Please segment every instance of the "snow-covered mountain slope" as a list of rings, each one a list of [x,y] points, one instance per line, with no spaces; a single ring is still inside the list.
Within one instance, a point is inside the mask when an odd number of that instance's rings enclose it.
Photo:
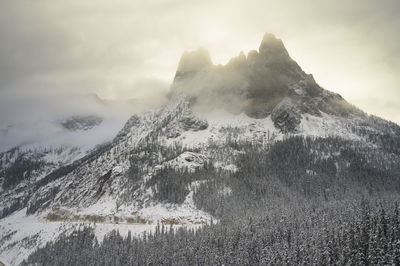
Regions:
[[[0,197],[3,204],[0,209],[0,218],[14,211],[24,207],[31,192],[32,186],[55,170],[67,166],[89,154],[96,146],[111,140],[113,136],[118,130],[114,129],[120,127],[118,121],[111,119],[102,119],[98,117],[90,116],[73,116],[62,121],[62,123],[57,121],[50,124],[58,131],[46,139],[31,143],[22,144],[5,152],[0,153]],[[63,122],[67,127],[61,125]],[[48,126],[42,129],[47,130]]]
[[[223,110],[215,110],[209,113],[196,115],[191,108],[190,97],[177,95],[165,106],[154,112],[131,117],[124,127],[111,143],[75,165],[64,173],[47,176],[41,184],[36,184],[35,189],[29,197],[25,216],[19,212],[18,219],[24,220],[26,215],[36,217],[39,232],[46,228],[46,224],[56,222],[60,227],[67,227],[81,223],[96,223],[99,229],[104,225],[105,230],[123,227],[136,231],[140,228],[147,230],[154,228],[157,223],[190,226],[207,223],[216,218],[197,208],[192,199],[193,192],[200,182],[207,182],[207,175],[192,181],[183,199],[171,199],[155,196],[163,182],[151,181],[164,169],[172,168],[178,171],[194,171],[205,166],[209,162],[222,171],[233,172],[240,166],[234,164],[235,157],[242,153],[229,146],[230,141],[249,141],[262,146],[269,144],[288,136],[275,127],[271,117],[259,119],[249,117],[245,114],[230,114]],[[374,122],[374,118],[359,117],[343,118],[325,114],[318,116],[306,114],[301,116],[301,121],[297,135],[315,136],[319,137],[338,136],[344,139],[363,143],[370,146],[377,145],[356,129],[393,135],[391,128],[385,129]],[[11,237],[2,247],[4,254],[15,254],[10,251],[16,249],[21,244],[10,245],[18,239]],[[4,218],[0,223],[7,232],[11,230]],[[224,187],[220,193],[229,193],[230,187]],[[24,236],[29,238],[31,232],[27,231]],[[44,240],[36,244],[44,245]],[[119,223],[114,226],[107,225]]]
[[[15,148],[7,152],[1,154],[1,169],[0,173],[1,187],[1,191],[0,198],[2,205],[0,212],[2,218],[12,212],[22,208],[29,198],[30,190],[31,186],[53,171],[72,162],[81,157],[87,152],[76,147],[60,146],[62,147],[40,147],[29,149],[26,147],[21,147]]]
[[[251,52],[246,59],[243,54],[223,67],[213,66],[204,51],[199,54],[185,54],[180,63],[168,103],[154,111],[132,116],[111,142],[95,149],[86,155],[80,150],[69,148],[59,151],[25,154],[18,150],[3,154],[3,169],[7,169],[6,162],[15,162],[18,157],[29,158],[31,177],[28,182],[22,182],[12,189],[1,191],[0,202],[10,204],[13,197],[19,208],[12,208],[0,222],[1,230],[0,255],[16,263],[15,256],[26,255],[38,246],[44,245],[46,239],[39,236],[49,223],[54,229],[53,239],[63,232],[61,228],[83,223],[87,225],[95,223],[104,232],[113,228],[129,228],[137,232],[148,230],[158,224],[184,226],[196,226],[218,220],[211,213],[199,207],[197,194],[211,182],[217,183],[216,197],[228,197],[234,190],[227,184],[219,181],[232,175],[244,167],[239,159],[246,154],[246,148],[258,147],[267,149],[273,144],[293,136],[306,136],[325,139],[332,137],[364,149],[375,149],[387,155],[391,163],[397,162],[399,155],[391,150],[391,141],[400,139],[400,126],[375,117],[368,116],[349,104],[338,95],[323,89],[292,60],[281,42],[267,34],[258,52]],[[32,231],[22,229],[25,219],[35,219],[36,229]],[[344,159],[331,162],[336,172],[350,164]],[[310,178],[317,174],[313,169],[305,169]],[[313,153],[321,157],[330,157],[316,149]],[[340,147],[335,147],[335,155],[340,158],[341,152]],[[47,165],[38,171],[35,162]],[[34,238],[42,240],[24,243]],[[215,81],[210,88],[210,79]],[[13,213],[17,209],[21,211]]]

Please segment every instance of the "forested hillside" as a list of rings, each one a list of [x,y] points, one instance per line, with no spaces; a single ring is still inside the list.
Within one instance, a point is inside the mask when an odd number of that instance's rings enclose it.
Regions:
[[[31,255],[22,265],[202,265],[398,265],[400,261],[400,225],[399,208],[397,200],[394,204],[389,196],[378,200],[374,197],[373,199],[365,199],[324,202],[320,204],[299,201],[277,206],[266,205],[265,209],[258,208],[258,216],[236,217],[217,225],[209,225],[194,231],[181,228],[175,232],[171,227],[158,226],[154,234],[144,234],[139,238],[133,238],[130,234],[126,237],[121,236],[118,231],[113,231],[99,243],[91,228],[84,227],[69,236],[63,236],[54,243],[49,243]]]
[[[267,265],[271,264],[308,265],[344,264],[383,265],[400,263],[400,222],[398,202],[400,189],[399,166],[399,155],[371,147],[364,144],[336,138],[289,137],[266,146],[227,139],[227,146],[239,152],[233,161],[238,168],[235,172],[215,168],[211,162],[196,170],[165,168],[147,182],[147,186],[157,186],[155,198],[165,202],[180,203],[189,192],[187,187],[194,181],[202,181],[192,196],[196,206],[212,214],[219,219],[219,223],[210,224],[197,230],[177,229],[161,224],[153,234],[145,234],[138,238],[121,236],[118,232],[110,233],[99,243],[90,228],[82,228],[71,235],[62,237],[54,243],[48,244],[30,256],[25,264],[55,265],[144,265],[148,264],[159,265]]]

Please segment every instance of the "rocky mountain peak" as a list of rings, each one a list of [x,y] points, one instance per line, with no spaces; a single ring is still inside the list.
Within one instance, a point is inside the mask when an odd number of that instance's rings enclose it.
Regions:
[[[241,51],[238,56],[231,58],[228,63],[227,66],[240,66],[247,65],[247,60],[246,56],[243,51]]]
[[[183,53],[179,62],[174,81],[178,81],[184,78],[186,78],[194,75],[198,72],[203,70],[213,65],[212,61],[207,50],[201,48],[194,51],[187,51]]]
[[[276,38],[275,35],[268,33],[267,32],[264,36],[259,48],[259,52],[262,57],[267,58],[276,58],[287,59],[289,58],[289,54],[286,49],[281,39]]]
[[[351,113],[357,113],[356,109],[349,105],[341,96],[323,89],[316,82],[311,75],[306,74],[301,68],[290,56],[281,39],[277,38],[272,34],[266,33],[263,38],[258,51],[254,50],[250,51],[246,57],[243,52],[233,58],[225,66],[214,66],[207,51],[200,49],[196,51],[184,53],[179,63],[174,82],[171,87],[171,92],[181,92],[191,96],[195,102],[203,104],[210,112],[213,108],[220,108],[237,113],[244,113],[253,118],[264,118],[271,115],[277,127],[284,132],[295,132],[300,122],[300,116],[305,113],[319,116],[323,113],[345,116]]]

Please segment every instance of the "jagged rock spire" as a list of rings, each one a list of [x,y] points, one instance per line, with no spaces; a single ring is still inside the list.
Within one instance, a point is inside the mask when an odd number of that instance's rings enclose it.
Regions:
[[[265,57],[265,56],[278,58],[285,58],[289,57],[289,54],[286,49],[281,39],[276,38],[273,34],[267,33],[264,36],[259,48],[259,52],[261,56]]]
[[[179,80],[188,76],[190,76],[208,67],[213,65],[212,61],[207,50],[201,48],[195,51],[185,52],[184,52],[180,59],[177,71],[174,80],[175,81]]]
[[[254,50],[249,52],[247,57],[242,53],[231,59],[226,66],[214,66],[207,51],[202,49],[192,52],[185,52],[181,58],[174,82],[171,87],[172,92],[183,92],[206,103],[207,108],[225,108],[239,112],[244,112],[248,115],[255,118],[263,118],[270,115],[276,126],[285,132],[294,132],[300,121],[299,117],[303,113],[307,113],[320,116],[322,112],[337,115],[345,115],[352,112],[356,112],[346,101],[333,93],[326,91],[319,86],[311,76],[306,74],[301,68],[290,56],[281,39],[276,38],[273,34],[266,33],[263,38],[258,51]]]

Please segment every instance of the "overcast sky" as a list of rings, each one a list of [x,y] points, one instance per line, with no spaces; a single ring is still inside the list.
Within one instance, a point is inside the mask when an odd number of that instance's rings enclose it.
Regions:
[[[400,123],[400,15],[400,0],[354,0],[324,1],[318,0],[268,1],[164,0],[142,1],[130,0],[98,1],[86,0],[67,1],[41,0],[2,0],[0,4],[0,119],[13,117],[16,108],[30,113],[26,105],[35,106],[34,102],[58,101],[67,94],[94,92],[105,98],[138,98],[161,94],[167,90],[172,80],[181,54],[186,50],[192,50],[202,47],[209,51],[214,63],[225,63],[242,50],[246,53],[252,49],[257,49],[265,32],[271,32],[283,40],[290,54],[307,73],[312,73],[319,84],[325,88],[339,93],[352,103],[366,111]],[[61,100],[60,105],[68,105]]]

